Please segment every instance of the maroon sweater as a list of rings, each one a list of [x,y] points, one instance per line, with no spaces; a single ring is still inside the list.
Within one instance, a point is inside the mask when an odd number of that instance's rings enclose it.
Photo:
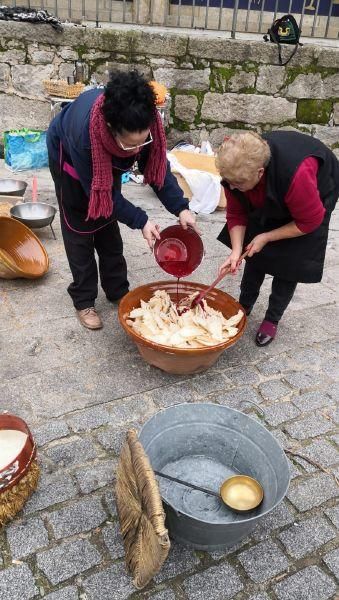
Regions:
[[[307,157],[299,166],[293,178],[285,199],[286,204],[293,220],[300,231],[304,233],[310,233],[319,227],[323,220],[325,213],[325,209],[321,200],[317,186],[318,159],[312,157]],[[230,190],[225,189],[227,200],[227,206],[226,211],[228,230],[230,231],[235,225],[247,225],[248,221],[246,210]],[[266,194],[266,178],[265,173],[258,184],[251,190],[244,193],[246,197],[254,207],[260,208],[264,205]]]

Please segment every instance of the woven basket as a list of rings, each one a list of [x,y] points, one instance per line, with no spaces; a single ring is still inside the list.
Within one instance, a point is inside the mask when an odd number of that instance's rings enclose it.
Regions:
[[[44,80],[43,83],[45,90],[49,96],[54,96],[62,98],[77,98],[86,86],[82,83],[68,84],[66,80]]]

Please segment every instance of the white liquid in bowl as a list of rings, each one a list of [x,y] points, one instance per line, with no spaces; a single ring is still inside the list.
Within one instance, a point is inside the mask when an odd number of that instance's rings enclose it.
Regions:
[[[26,433],[16,430],[6,430],[2,429],[4,430],[0,430],[0,471],[6,467],[10,463],[19,455],[23,448],[25,444],[28,437]]]

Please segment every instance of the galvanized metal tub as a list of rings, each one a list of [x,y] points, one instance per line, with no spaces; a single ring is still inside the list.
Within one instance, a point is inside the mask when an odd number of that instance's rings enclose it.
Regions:
[[[234,545],[249,535],[261,519],[275,508],[283,499],[289,486],[290,476],[288,463],[283,450],[270,432],[254,419],[240,412],[227,407],[208,403],[204,404],[187,403],[173,406],[157,413],[145,423],[140,432],[139,437],[150,459],[153,468],[188,482],[217,491],[224,480],[234,474],[245,474],[257,479],[264,489],[264,500],[257,509],[245,515],[237,514],[230,510],[217,498],[159,477],[160,490],[167,516],[167,524],[170,536],[179,542],[203,550],[221,550]]]

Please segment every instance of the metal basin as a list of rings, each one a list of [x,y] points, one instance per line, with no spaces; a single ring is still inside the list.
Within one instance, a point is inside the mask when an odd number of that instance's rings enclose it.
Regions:
[[[12,217],[31,228],[41,228],[50,225],[52,223],[56,213],[56,208],[46,203],[30,202],[26,203],[20,204],[11,208],[10,212]]]
[[[24,181],[12,179],[0,179],[0,195],[15,196],[24,196],[27,187],[27,183]]]
[[[159,477],[160,490],[167,516],[167,524],[171,537],[184,544],[203,550],[221,550],[234,545],[249,535],[261,519],[275,508],[283,499],[288,489],[290,477],[288,462],[282,448],[268,430],[249,416],[227,407],[208,403],[204,404],[187,403],[173,406],[157,413],[145,423],[140,432],[139,438],[151,462],[153,469],[199,486],[218,491],[222,482],[229,477],[240,474],[247,475],[257,480],[264,490],[263,502],[254,510],[246,514],[239,514],[226,507],[221,499]]]

